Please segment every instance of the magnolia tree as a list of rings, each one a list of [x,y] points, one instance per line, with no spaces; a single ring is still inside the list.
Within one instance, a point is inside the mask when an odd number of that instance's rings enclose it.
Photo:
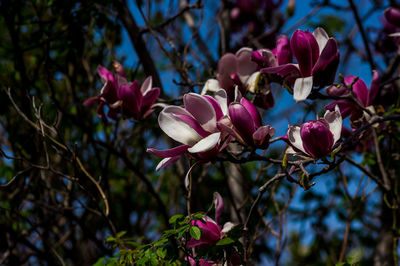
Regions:
[[[2,95],[1,120],[0,264],[161,265],[397,265],[399,249],[400,159],[400,71],[400,5],[393,1],[287,1],[277,0],[243,1],[137,1],[132,4],[119,0],[112,3],[21,1],[20,6],[0,2],[2,39]]]

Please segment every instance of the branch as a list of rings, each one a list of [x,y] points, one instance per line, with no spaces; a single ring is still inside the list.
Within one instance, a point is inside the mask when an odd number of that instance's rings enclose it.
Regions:
[[[140,30],[135,21],[131,13],[125,0],[118,0],[118,9],[119,18],[128,32],[131,41],[138,57],[143,66],[145,74],[148,76],[152,76],[155,86],[161,88],[161,95],[163,95],[162,83],[160,77],[150,53],[149,52],[141,35]]]
[[[360,18],[357,10],[355,4],[354,6],[353,0],[349,0],[349,3],[353,12],[355,18],[361,34],[366,51],[368,60],[370,65],[371,70],[373,70],[375,69],[375,65],[373,60],[370,48],[368,44],[368,40]]]

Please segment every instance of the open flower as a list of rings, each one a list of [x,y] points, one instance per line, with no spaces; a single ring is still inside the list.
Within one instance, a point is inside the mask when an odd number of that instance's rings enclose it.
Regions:
[[[186,243],[189,248],[194,248],[196,247],[200,249],[206,246],[214,246],[221,239],[225,237],[229,231],[233,228],[234,224],[230,222],[225,223],[221,229],[220,222],[220,218],[223,212],[224,207],[224,203],[222,197],[218,192],[214,192],[215,219],[215,221],[211,218],[207,216],[203,216],[202,220],[198,220],[192,221],[192,225],[198,226],[201,230],[201,235],[199,240],[192,238]],[[230,259],[231,265],[240,265],[240,256],[238,260],[238,254],[233,254]],[[200,259],[200,262],[207,263],[211,263],[206,265],[210,265],[214,262],[208,261],[203,260],[205,259]],[[195,262],[195,260],[189,257],[189,262]]]
[[[157,156],[164,158],[157,166],[157,170],[171,164],[177,160],[183,153],[187,153],[193,157],[199,159],[209,159],[215,157],[225,146],[222,142],[223,136],[218,127],[217,122],[228,113],[227,102],[227,96],[225,91],[222,89],[217,91],[214,98],[210,96],[191,93],[185,94],[183,98],[184,106],[167,106],[159,113],[158,121],[161,129],[170,137],[176,141],[184,144],[168,150],[158,150],[150,148],[147,151]]]
[[[148,77],[140,88],[137,81],[132,82],[128,82],[126,76],[126,72],[120,63],[114,61],[113,66],[116,73],[115,77],[109,70],[101,66],[98,66],[98,72],[104,83],[104,85],[99,95],[95,97],[91,98],[84,102],[84,105],[87,106],[97,102],[99,103],[97,111],[100,118],[105,119],[104,111],[104,107],[108,105],[109,109],[107,116],[117,121],[119,112],[123,117],[127,117],[137,119],[141,119],[145,118],[152,113],[152,106],[157,99],[160,93],[160,88],[152,88],[152,76]]]
[[[121,102],[121,106],[122,110],[121,112],[124,117],[131,117],[135,119],[141,119],[145,118],[153,112],[152,107],[158,97],[160,93],[160,88],[152,88],[152,78],[150,75],[143,83],[141,88],[136,80],[129,84],[121,85],[119,93],[119,98]]]
[[[250,101],[243,97],[241,98],[239,103],[237,102],[229,104],[229,114],[230,120],[228,119],[221,121],[220,126],[240,142],[245,145],[250,146],[257,148],[266,149],[269,145],[269,141],[271,137],[275,134],[275,129],[269,125],[263,126],[261,117],[257,109]]]
[[[251,60],[251,55],[253,51],[251,48],[244,47],[235,53],[237,54],[228,53],[221,57],[218,63],[218,71],[217,78],[221,87],[221,88],[225,89],[230,100],[232,100],[234,96],[234,90],[237,85],[239,89],[244,95],[249,84],[250,78],[257,70],[257,64]]]
[[[122,77],[118,72],[116,77],[108,70],[102,66],[98,66],[97,71],[99,75],[102,79],[104,83],[103,87],[99,95],[91,98],[87,100],[83,103],[86,107],[96,102],[99,104],[97,110],[98,115],[101,119],[105,119],[104,108],[106,105],[111,107],[118,103],[118,99],[119,83],[118,81],[122,79]],[[110,108],[108,112],[108,116],[113,119],[117,120],[117,113],[114,108]]]
[[[290,43],[288,37],[284,35],[282,35],[277,38],[276,46],[273,50],[265,49],[260,49],[253,52],[251,57],[252,61],[256,62],[260,69],[270,67],[276,67],[276,66],[288,64],[292,62],[292,53],[290,49]]]
[[[346,86],[332,86],[327,88],[326,91],[328,95],[337,97],[344,96],[350,96],[352,92],[354,97],[362,107],[368,108],[371,112],[375,111],[371,107],[375,98],[377,97],[379,90],[380,77],[378,71],[373,71],[373,78],[369,89],[363,80],[355,76],[350,75],[344,78],[344,82]],[[357,121],[364,116],[364,112],[356,102],[346,99],[340,99],[333,102],[324,108],[327,110],[334,110],[336,105],[339,106],[340,111],[343,118],[351,116],[350,120],[352,121],[353,127],[357,125]],[[348,88],[352,85],[351,92]]]
[[[311,92],[313,86],[323,86],[332,84],[334,79],[339,62],[340,55],[338,49],[336,40],[328,37],[327,33],[321,28],[317,28],[312,35],[309,31],[296,30],[293,34],[290,41],[290,46],[294,55],[297,60],[298,64],[287,64],[275,67],[269,67],[261,70],[261,72],[274,74],[278,74],[283,77],[286,77],[291,84],[294,80],[293,94],[294,100],[297,102],[304,101]]]
[[[340,139],[342,128],[342,118],[338,106],[336,106],[334,111],[326,111],[324,118],[313,121],[309,121],[301,125],[302,126],[297,125],[289,127],[287,134],[283,139],[291,146],[285,151],[289,154],[297,154],[318,159],[327,156],[332,150],[336,142]]]

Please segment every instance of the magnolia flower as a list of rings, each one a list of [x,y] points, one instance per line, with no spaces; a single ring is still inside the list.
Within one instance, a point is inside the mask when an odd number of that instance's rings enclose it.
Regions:
[[[154,104],[160,93],[160,88],[152,88],[152,79],[150,75],[145,81],[140,88],[137,81],[132,82],[128,82],[126,78],[126,74],[124,69],[120,63],[114,62],[113,66],[115,70],[116,74],[115,76],[105,68],[101,66],[98,66],[98,72],[104,83],[101,93],[98,96],[91,98],[84,102],[85,107],[96,102],[100,103],[97,111],[100,118],[105,119],[104,110],[104,106],[108,105],[109,109],[107,116],[115,120],[118,120],[118,113],[121,113],[123,117],[130,117],[136,119],[141,119],[145,118],[152,113],[152,105]]]
[[[271,125],[262,126],[262,119],[257,109],[250,101],[243,97],[240,100],[240,102],[231,103],[229,107],[229,115],[230,119],[227,118],[221,121],[220,124],[221,128],[226,131],[234,137],[240,142],[245,145],[263,149],[266,149],[269,145],[269,141],[271,137],[275,134],[275,129],[270,126]]]
[[[340,139],[342,128],[342,116],[341,118],[339,107],[335,106],[335,111],[326,111],[324,118],[313,121],[309,121],[300,126],[297,125],[289,127],[287,135],[282,138],[291,146],[287,149],[286,153],[291,154],[297,154],[302,155],[316,159],[324,157],[330,153],[336,143]]]
[[[218,63],[218,71],[217,78],[221,87],[227,91],[227,95],[231,101],[234,95],[235,86],[238,86],[239,90],[244,94],[246,90],[249,85],[250,78],[257,70],[257,64],[251,60],[251,55],[253,51],[251,48],[244,47],[239,50],[236,54],[228,53],[221,57]]]
[[[292,53],[290,49],[290,44],[289,40],[286,35],[282,35],[277,38],[276,47],[272,51],[268,49],[260,49],[256,51],[252,52],[251,60],[257,63],[260,69],[270,67],[276,67],[282,65],[288,64],[292,62]]]
[[[199,227],[201,230],[201,235],[199,240],[192,238],[186,243],[189,248],[193,248],[197,247],[201,249],[206,246],[214,246],[221,239],[225,237],[229,231],[233,228],[234,224],[230,222],[225,223],[221,229],[220,222],[220,218],[223,212],[224,207],[224,203],[221,195],[217,192],[215,192],[214,195],[215,217],[215,221],[211,218],[207,216],[203,216],[202,220],[198,220],[192,221],[192,225]],[[233,256],[235,260],[231,260],[232,265],[240,265],[240,258],[237,264],[237,257]],[[204,263],[211,263],[206,265],[213,265],[214,262],[201,259],[200,261]],[[188,261],[191,261],[190,256]],[[192,261],[194,261],[193,257]]]
[[[222,89],[217,91],[214,97],[192,93],[185,94],[183,98],[184,106],[167,106],[159,113],[158,121],[161,129],[170,137],[176,141],[182,143],[182,145],[168,150],[158,150],[150,148],[147,151],[157,156],[164,158],[157,166],[157,170],[166,167],[174,162],[184,153],[188,153],[192,156],[198,159],[209,159],[216,156],[227,144],[222,142],[223,136],[218,127],[217,122],[228,113],[227,102],[227,96],[225,91]]]
[[[187,256],[185,258],[186,261],[189,261],[190,265],[193,266],[198,266],[196,265],[205,266],[211,266],[215,265],[215,262],[213,261],[207,261],[204,259],[200,259],[197,264],[195,260],[195,259],[191,258],[193,257]]]
[[[121,111],[122,115],[126,117],[132,117],[136,119],[141,119],[145,118],[153,112],[152,107],[158,97],[160,93],[160,88],[152,88],[152,78],[150,75],[143,83],[141,88],[136,80],[130,84],[125,84],[120,87],[119,96],[122,110]]]
[[[374,112],[372,105],[374,100],[377,96],[379,89],[380,77],[378,71],[373,71],[373,77],[369,91],[367,86],[363,80],[355,76],[350,75],[344,78],[344,82],[346,86],[332,86],[327,88],[326,91],[328,95],[336,97],[345,96],[350,96],[352,92],[354,97],[359,103],[362,106],[369,109],[370,111]],[[360,106],[356,103],[350,100],[344,99],[338,99],[324,108],[327,110],[334,110],[336,105],[339,106],[343,119],[351,115],[350,119],[355,126],[355,122],[364,116],[364,112]],[[347,88],[352,86],[351,91]]]
[[[298,64],[287,64],[275,67],[269,67],[261,70],[261,72],[273,74],[279,74],[280,76],[288,78],[289,82],[293,83],[294,79],[293,97],[296,102],[304,101],[311,92],[313,86],[323,86],[332,84],[339,62],[340,55],[338,49],[336,40],[328,37],[327,33],[321,28],[317,28],[312,35],[309,31],[296,30],[293,34],[290,41],[290,46],[295,57],[296,57]]]
[[[101,119],[105,119],[104,108],[105,104],[109,106],[108,116],[116,120],[117,118],[117,114],[116,109],[111,107],[118,103],[119,80],[122,78],[118,73],[116,78],[112,73],[102,66],[98,66],[97,71],[99,75],[102,79],[104,83],[103,87],[101,90],[100,95],[91,98],[87,100],[83,103],[86,107],[96,102],[99,104],[97,110],[98,115]]]

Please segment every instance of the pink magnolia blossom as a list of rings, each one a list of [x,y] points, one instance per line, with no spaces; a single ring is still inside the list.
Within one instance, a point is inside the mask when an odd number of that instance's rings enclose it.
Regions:
[[[384,15],[388,22],[397,27],[400,27],[400,9],[392,7],[388,7],[384,12]]]
[[[234,96],[234,90],[237,85],[242,94],[246,94],[245,93],[249,84],[250,78],[257,70],[257,64],[251,60],[251,56],[253,51],[251,48],[244,47],[239,50],[236,54],[228,53],[221,57],[218,63],[218,71],[217,78],[219,82],[221,88],[225,89],[230,100],[232,100]]]
[[[199,240],[192,238],[186,243],[189,248],[196,248],[194,247],[202,248],[206,246],[214,246],[221,239],[226,237],[227,232],[235,225],[230,222],[225,223],[221,229],[220,222],[220,218],[223,212],[224,207],[224,203],[221,195],[217,192],[215,192],[214,195],[215,217],[215,221],[211,218],[207,216],[203,216],[204,221],[198,220],[192,221],[192,225],[198,226],[201,230],[201,236]],[[240,265],[240,258],[238,259],[236,258],[235,254],[230,259],[231,265]],[[204,259],[200,259],[200,263],[210,263],[205,265],[215,265],[213,261],[205,261]],[[195,263],[195,259],[189,257],[189,262],[194,261]]]
[[[336,106],[335,111],[326,111],[324,118],[313,121],[309,121],[301,125],[302,126],[297,125],[289,127],[287,134],[283,139],[290,145],[287,151],[288,154],[296,154],[314,158],[315,159],[321,158],[328,155],[332,150],[336,142],[340,139],[342,128],[342,118],[338,106]]]
[[[218,86],[226,90],[227,91],[229,102],[233,101],[235,94],[235,89],[238,88],[241,94],[245,95],[248,91],[255,94],[255,103],[260,107],[266,109],[272,108],[274,105],[274,99],[269,87],[265,85],[264,75],[258,71],[259,67],[256,62],[252,59],[253,49],[245,47],[239,50],[235,55],[230,53],[225,54],[219,61],[218,66],[218,72],[217,76],[218,82]],[[213,83],[217,86],[217,84]]]
[[[152,79],[150,75],[145,81],[140,88],[137,81],[132,82],[128,82],[126,78],[126,74],[124,69],[120,63],[114,62],[113,66],[116,72],[115,76],[108,70],[102,66],[98,66],[98,72],[104,83],[102,90],[98,96],[91,98],[84,102],[85,107],[98,101],[98,106],[97,113],[100,118],[105,119],[104,107],[108,105],[109,109],[107,116],[117,121],[119,112],[123,117],[127,117],[137,119],[143,119],[153,112],[152,107],[160,93],[160,88],[152,88]]]
[[[204,259],[200,259],[196,265],[196,263],[195,259],[191,258],[193,257],[188,256],[184,258],[186,259],[185,260],[189,262],[191,266],[199,266],[197,265],[204,266],[211,266],[215,265],[215,262],[213,261],[207,261]]]
[[[290,47],[290,43],[288,37],[284,35],[282,35],[277,38],[276,46],[273,50],[265,49],[260,49],[252,53],[251,57],[252,61],[256,62],[260,69],[270,67],[276,67],[282,65],[288,64],[292,62],[292,53]]]
[[[341,87],[334,86],[328,87],[326,91],[328,95],[337,97],[342,96],[348,96],[352,93],[355,99],[364,107],[370,109],[370,111],[374,112],[373,108],[369,107],[373,105],[373,102],[377,96],[379,91],[380,79],[379,73],[377,71],[373,71],[373,78],[369,89],[363,80],[359,78],[355,81],[357,77],[351,75],[344,78],[344,82],[346,86],[339,86]],[[338,105],[341,112],[342,117],[345,118],[351,116],[350,120],[352,121],[353,127],[357,125],[357,121],[364,116],[364,112],[357,103],[350,100],[344,99],[339,99],[326,106],[325,110],[334,110],[336,105]],[[348,89],[352,84],[352,92]]]
[[[268,67],[261,70],[261,72],[279,75],[286,78],[293,87],[293,97],[296,102],[304,101],[311,92],[313,86],[324,86],[332,84],[333,80],[334,80],[340,57],[336,40],[328,37],[327,33],[321,28],[317,28],[312,35],[309,31],[296,30],[293,34],[290,41],[290,46],[294,56],[297,60],[298,64],[287,64],[274,67]]]
[[[225,136],[218,127],[218,121],[222,118],[227,115],[228,110],[227,105],[227,96],[225,91],[221,89],[217,91],[214,97],[192,93],[185,94],[183,98],[184,106],[167,106],[159,113],[158,121],[161,129],[170,137],[176,141],[183,144],[179,146],[168,150],[158,150],[151,148],[147,149],[148,152],[164,159],[158,164],[157,169],[158,170],[167,166],[179,159],[180,155],[187,153],[194,158],[207,160],[214,157],[226,146],[227,142],[223,142]]]
[[[266,149],[269,145],[269,141],[271,137],[275,134],[275,129],[269,125],[263,126],[262,123],[262,119],[257,109],[250,101],[243,97],[240,100],[240,102],[231,103],[229,107],[229,119],[222,120],[220,124],[222,129],[226,131],[234,137],[240,142],[245,145],[250,146],[257,148]]]

